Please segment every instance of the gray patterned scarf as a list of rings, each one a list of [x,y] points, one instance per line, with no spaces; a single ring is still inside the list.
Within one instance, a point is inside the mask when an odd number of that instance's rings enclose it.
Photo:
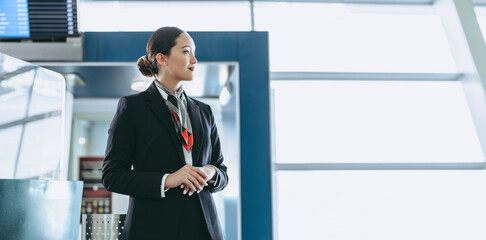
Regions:
[[[180,89],[176,92],[172,91],[156,81],[155,80],[155,84],[165,92],[169,95],[168,96],[165,102],[171,113],[171,117],[173,121],[177,134],[184,148],[188,151],[192,150],[193,142],[193,136],[192,127],[189,118],[187,110],[187,106],[188,105],[184,104],[186,99],[181,85]]]

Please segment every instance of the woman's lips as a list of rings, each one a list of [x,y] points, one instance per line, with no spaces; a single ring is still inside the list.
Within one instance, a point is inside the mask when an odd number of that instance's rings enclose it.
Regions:
[[[194,67],[190,67],[189,70],[194,71]]]

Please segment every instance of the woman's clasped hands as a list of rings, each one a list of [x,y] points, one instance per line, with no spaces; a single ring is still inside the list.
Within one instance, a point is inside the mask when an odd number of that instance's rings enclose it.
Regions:
[[[174,188],[179,186],[184,189],[182,194],[186,194],[188,193],[190,197],[194,192],[198,193],[202,191],[204,187],[208,185],[207,181],[211,179],[215,175],[216,171],[213,166],[208,165],[201,167],[196,167],[188,165],[185,165],[177,171],[167,176],[165,184],[165,187]]]

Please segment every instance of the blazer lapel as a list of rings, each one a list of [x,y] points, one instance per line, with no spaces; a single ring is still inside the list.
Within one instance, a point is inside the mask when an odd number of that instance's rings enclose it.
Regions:
[[[194,142],[192,152],[193,166],[197,166],[201,164],[199,157],[202,147],[204,130],[202,126],[201,116],[199,106],[190,98],[186,95],[189,117],[190,119],[193,132],[193,140]]]
[[[180,159],[185,165],[185,161],[182,150],[182,145],[178,138],[174,125],[170,116],[170,112],[166,105],[164,100],[157,88],[154,82],[149,87],[145,92],[145,98],[150,109],[164,125],[168,131],[176,149],[180,157]]]

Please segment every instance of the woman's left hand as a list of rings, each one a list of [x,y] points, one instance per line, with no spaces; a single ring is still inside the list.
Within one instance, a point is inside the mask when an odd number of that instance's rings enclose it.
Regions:
[[[205,181],[206,182],[212,179],[216,174],[216,170],[214,166],[210,165],[206,165],[202,167],[196,167],[198,168],[206,174],[207,178],[208,179],[204,179]],[[185,191],[183,191],[189,194],[190,197],[194,192],[194,189],[191,188],[186,185],[181,185],[181,188],[184,188]],[[201,191],[197,191],[198,194]]]

